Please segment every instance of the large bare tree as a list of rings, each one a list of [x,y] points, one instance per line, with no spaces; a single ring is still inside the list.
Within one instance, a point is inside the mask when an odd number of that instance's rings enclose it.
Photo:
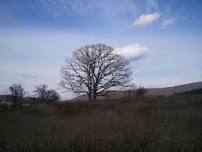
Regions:
[[[112,89],[118,87],[123,87],[130,82],[130,74],[131,74],[129,66],[129,62],[122,56],[114,53],[114,49],[112,47],[101,44],[96,44],[94,45],[87,45],[73,52],[72,58],[67,58],[64,65],[61,70],[62,77],[61,86],[70,91],[81,94],[87,94],[90,101],[95,100],[97,96],[103,95],[107,94],[109,89]]]

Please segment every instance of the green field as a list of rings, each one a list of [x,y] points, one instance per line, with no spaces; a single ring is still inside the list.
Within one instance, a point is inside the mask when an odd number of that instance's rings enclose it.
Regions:
[[[63,104],[65,103],[54,103],[46,105],[33,104],[29,107],[21,109],[11,109],[0,111],[0,152],[22,152],[26,151],[37,152],[108,152],[181,152],[202,152],[202,95],[176,95],[169,97],[132,97],[122,98],[118,100],[100,101],[92,103],[84,102]]]

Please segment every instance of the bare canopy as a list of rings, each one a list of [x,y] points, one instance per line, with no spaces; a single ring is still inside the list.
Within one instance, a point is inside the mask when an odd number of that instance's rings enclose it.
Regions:
[[[12,84],[9,88],[10,93],[13,98],[14,104],[17,105],[17,104],[21,104],[22,100],[26,93],[23,87],[19,84]]]
[[[73,52],[72,58],[67,58],[64,65],[61,70],[62,77],[61,86],[70,91],[81,94],[87,94],[90,101],[95,100],[97,96],[108,94],[107,93],[108,90],[113,88],[126,86],[130,80],[130,75],[129,62],[125,58],[120,55],[114,53],[114,49],[112,47],[101,44],[96,44],[94,45],[87,45]]]

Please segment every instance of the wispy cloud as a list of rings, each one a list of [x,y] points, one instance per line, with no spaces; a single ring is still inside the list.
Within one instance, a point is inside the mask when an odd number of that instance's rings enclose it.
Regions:
[[[90,20],[94,20],[111,21],[115,20],[124,19],[129,15],[135,13],[136,9],[136,7],[135,3],[130,0],[123,0],[125,1],[119,0],[104,0],[100,1],[94,0],[35,0],[34,6],[35,5],[39,6],[38,7],[43,9],[47,13],[48,11],[48,15],[59,18],[60,17],[63,19],[67,19],[69,18],[73,20],[77,20],[88,19],[87,23],[89,24]],[[96,12],[96,18],[94,15]]]
[[[146,4],[147,12],[158,11],[160,11],[159,5],[157,1],[158,0],[146,0]]]
[[[165,19],[162,23],[162,28],[166,28],[174,25],[176,21],[174,17],[172,17]]]
[[[24,3],[19,2],[22,0],[8,0],[4,2],[0,0],[0,26],[11,27],[35,27],[33,28],[40,27],[47,27],[66,28],[70,27],[70,28],[94,26],[112,25],[121,26],[126,23],[130,23],[130,19],[132,18],[133,14],[135,14],[137,9],[136,3],[130,0],[104,0],[100,1],[96,0],[25,0]]]
[[[121,55],[127,58],[132,60],[136,60],[141,58],[145,56],[145,55],[149,50],[149,48],[140,44],[136,43],[134,44],[133,44],[119,48],[115,48],[115,51],[116,53]]]
[[[146,27],[150,25],[156,21],[160,18],[160,14],[156,12],[156,13],[147,14],[143,14],[138,18],[135,20],[134,25],[138,27]]]

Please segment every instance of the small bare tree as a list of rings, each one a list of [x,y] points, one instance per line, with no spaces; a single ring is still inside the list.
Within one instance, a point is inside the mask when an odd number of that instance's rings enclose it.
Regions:
[[[43,100],[44,102],[46,98],[46,94],[48,86],[46,84],[42,84],[37,86],[36,87],[34,91],[37,97],[38,98],[39,98],[42,103]]]
[[[64,65],[61,70],[62,77],[61,86],[70,91],[81,94],[87,94],[90,101],[98,99],[95,97],[102,95],[106,95],[109,89],[126,86],[130,80],[130,74],[131,74],[129,66],[129,62],[125,58],[120,55],[114,53],[114,48],[110,47],[103,44],[97,44],[93,45],[87,45],[73,52],[72,58],[67,58]]]
[[[39,85],[36,87],[34,91],[37,97],[38,98],[39,98],[41,102],[49,102],[58,101],[60,97],[58,92],[53,89],[48,90],[48,86],[46,84],[43,84]]]
[[[24,96],[26,92],[25,91],[23,87],[19,84],[12,84],[9,88],[11,96],[13,97],[13,101],[15,105],[20,104],[21,103]]]
[[[46,94],[46,100],[49,102],[58,101],[60,97],[57,91],[56,91],[52,89],[51,89],[47,91]]]

